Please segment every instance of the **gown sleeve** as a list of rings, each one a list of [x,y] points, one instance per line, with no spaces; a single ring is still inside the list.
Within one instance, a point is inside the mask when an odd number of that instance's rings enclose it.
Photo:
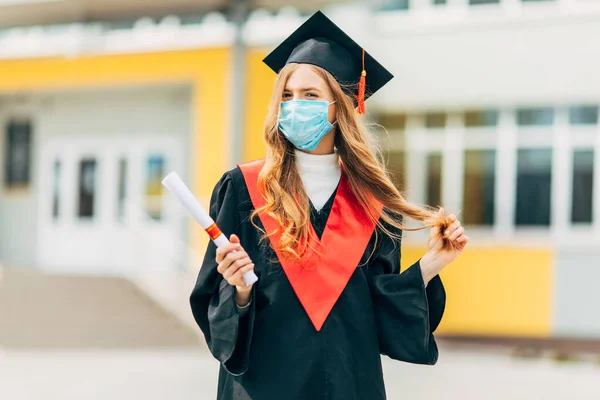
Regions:
[[[434,277],[425,287],[420,268],[420,260],[400,274],[400,242],[380,233],[380,239],[369,267],[369,284],[373,301],[380,344],[380,353],[396,360],[417,364],[435,365],[438,358],[438,349],[433,333],[438,326],[444,313],[446,296],[444,287],[439,276]]]
[[[217,270],[216,255],[216,247],[211,240],[208,246],[196,283],[190,297],[190,302],[193,315],[204,335],[208,346],[212,354],[230,374],[238,376],[244,374],[247,370],[255,313],[254,288],[252,292],[247,311],[239,309],[235,301],[235,288],[228,283]],[[215,221],[224,234],[228,237],[233,233],[237,233],[240,223],[237,210],[238,204],[236,189],[230,174],[225,174],[216,185],[211,198],[209,214]]]

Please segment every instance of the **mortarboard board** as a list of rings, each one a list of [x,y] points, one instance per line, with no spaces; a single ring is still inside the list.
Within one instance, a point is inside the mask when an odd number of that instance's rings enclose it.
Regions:
[[[278,74],[285,65],[292,63],[311,64],[322,68],[329,72],[342,86],[347,91],[352,88],[351,96],[355,97],[360,113],[364,112],[364,101],[390,81],[394,76],[371,56],[359,45],[319,10],[305,22],[266,57],[263,62]]]

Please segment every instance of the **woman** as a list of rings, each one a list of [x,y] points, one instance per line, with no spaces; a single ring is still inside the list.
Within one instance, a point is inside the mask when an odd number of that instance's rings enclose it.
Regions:
[[[231,245],[218,249],[210,243],[191,300],[191,308],[213,355],[221,362],[217,399],[291,400],[302,399],[376,400],[385,398],[380,354],[410,363],[435,364],[438,354],[433,333],[441,320],[445,304],[445,292],[438,273],[458,256],[468,241],[463,229],[453,216],[445,217],[442,210],[419,209],[406,203],[369,147],[368,135],[354,111],[364,112],[363,100],[390,80],[391,75],[319,11],[268,56],[264,62],[279,73],[265,130],[268,153],[266,160],[244,164],[224,174],[213,192],[210,213],[225,234],[230,235]],[[431,230],[428,252],[410,268],[400,274],[400,235],[404,216],[424,222]],[[253,269],[259,281],[247,287],[242,276]]]

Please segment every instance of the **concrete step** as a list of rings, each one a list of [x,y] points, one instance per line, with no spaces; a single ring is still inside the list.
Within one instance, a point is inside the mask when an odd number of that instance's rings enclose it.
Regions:
[[[48,275],[32,269],[4,268],[0,288],[0,347],[10,348],[33,347],[100,347],[196,347],[201,346],[201,339],[194,330],[154,301],[128,280],[119,278],[59,275]]]

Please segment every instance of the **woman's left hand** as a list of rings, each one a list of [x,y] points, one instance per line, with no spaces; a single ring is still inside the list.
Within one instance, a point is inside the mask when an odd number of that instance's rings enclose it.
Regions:
[[[442,236],[447,239],[453,244],[448,248],[444,248],[443,244],[443,240],[439,239],[439,227],[435,227],[431,228],[428,246],[429,250],[421,259],[420,264],[424,280],[426,284],[434,277],[440,273],[442,269],[456,259],[466,246],[468,242],[468,238],[465,234],[464,228],[456,218],[455,214],[450,214],[448,217],[450,224]],[[439,209],[440,216],[444,217],[444,209]]]

